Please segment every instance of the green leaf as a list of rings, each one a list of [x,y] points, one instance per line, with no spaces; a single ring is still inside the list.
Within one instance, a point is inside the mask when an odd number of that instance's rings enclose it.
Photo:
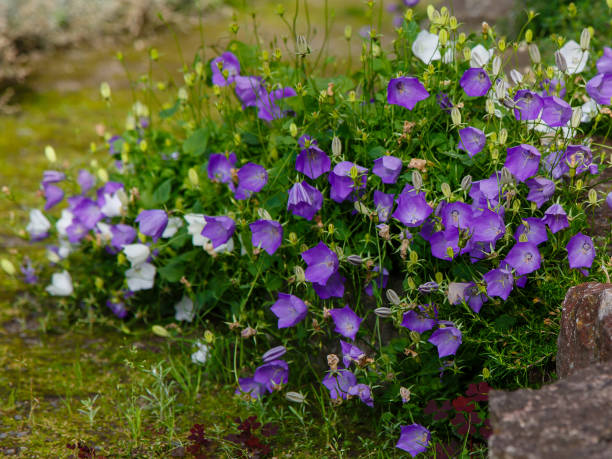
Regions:
[[[172,188],[172,179],[168,179],[163,182],[160,186],[155,189],[153,193],[153,200],[157,205],[161,205],[165,203],[169,200],[171,194]]]
[[[161,119],[166,119],[172,117],[176,112],[180,106],[180,102],[178,99],[173,106],[169,108],[159,111],[159,115]]]
[[[158,269],[158,273],[160,274],[161,278],[169,282],[178,282],[183,276],[185,272],[185,266],[184,262],[180,261],[178,262],[174,261]]]
[[[183,151],[187,154],[198,156],[202,155],[206,151],[209,135],[208,130],[204,128],[200,128],[192,133],[192,135],[184,142],[183,147]]]

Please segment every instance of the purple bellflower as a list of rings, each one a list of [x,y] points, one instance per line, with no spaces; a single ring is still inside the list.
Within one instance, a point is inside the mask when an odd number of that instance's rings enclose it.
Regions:
[[[431,247],[432,255],[437,258],[450,261],[460,254],[461,249],[459,247],[459,230],[455,227],[451,226],[444,230],[434,233],[429,240]]]
[[[84,226],[88,231],[94,228],[95,226],[103,217],[99,207],[95,202],[87,198],[85,198],[78,201],[78,203],[71,209],[74,216],[73,223],[75,219]]]
[[[606,198],[606,202],[609,208],[612,210],[612,192],[609,192]]]
[[[212,72],[212,84],[219,86],[225,86],[232,83],[237,75],[240,73],[240,64],[237,57],[232,52],[224,52],[222,55],[212,60],[210,64]]]
[[[116,317],[120,319],[124,319],[127,316],[128,312],[123,302],[112,302],[111,300],[107,300],[106,302],[106,306],[111,310]]]
[[[392,105],[399,105],[411,110],[413,109],[418,102],[427,99],[429,94],[422,83],[416,77],[398,77],[400,78],[390,79],[387,90],[387,102]]]
[[[201,235],[209,239],[212,243],[214,248],[226,243],[232,236],[235,230],[235,224],[234,220],[226,216],[212,217],[214,216],[204,216],[206,224],[201,232]]]
[[[235,91],[236,95],[243,105],[243,108],[255,106],[266,97],[267,93],[262,81],[262,77],[248,76],[237,76],[234,78],[235,84]]]
[[[345,337],[349,338],[354,341],[362,320],[347,304],[343,309],[333,309],[329,311],[335,325],[335,331]]]
[[[561,98],[565,97],[566,91],[566,86],[563,80],[554,79],[550,79],[546,78],[540,83],[540,87],[542,90],[540,94],[542,97],[555,95]]]
[[[551,127],[556,127],[565,126],[572,116],[572,108],[568,103],[556,96],[543,97],[542,120]]]
[[[382,182],[386,184],[395,184],[402,168],[402,160],[394,156],[386,155],[375,160],[372,170],[373,173],[381,178]]]
[[[239,386],[237,390],[236,388],[235,394],[248,394],[251,398],[255,399],[259,399],[265,392],[265,386],[255,381],[254,378],[239,378]]]
[[[137,235],[136,230],[132,227],[128,225],[122,224],[112,225],[110,230],[112,235],[111,244],[115,249],[122,249],[123,245],[131,244],[135,239]]]
[[[321,192],[307,183],[305,180],[294,184],[288,192],[289,196],[287,206],[287,210],[291,211],[294,215],[300,216],[311,221],[315,214],[321,209],[323,201],[323,197]]]
[[[529,178],[537,174],[540,160],[540,152],[533,146],[526,144],[520,144],[520,145],[507,149],[507,157],[504,165],[515,177],[519,182],[523,182]]]
[[[369,407],[373,407],[373,400],[371,394],[371,390],[369,386],[365,384],[362,383],[351,386],[348,391],[348,395],[354,396],[358,396],[361,401]]]
[[[30,259],[26,256],[24,259],[24,264],[20,265],[20,270],[23,275],[23,279],[24,283],[32,285],[37,283],[38,279],[35,268],[33,267]]]
[[[347,199],[354,191],[357,192],[366,188],[367,178],[367,173],[368,169],[348,161],[342,161],[335,166],[329,175],[328,179],[331,186],[330,195],[331,199],[339,203]],[[353,180],[353,175],[357,176]]]
[[[433,211],[432,207],[426,202],[425,195],[424,193],[407,192],[403,191],[396,200],[398,206],[392,216],[408,227],[417,227],[421,225]]]
[[[612,48],[605,46],[603,50],[603,54],[601,58],[596,62],[596,65],[598,73],[612,73]]]
[[[471,97],[478,97],[486,95],[491,87],[491,82],[485,70],[481,68],[470,68],[463,74],[459,82],[465,93]]]
[[[268,363],[274,360],[277,360],[287,352],[287,350],[284,346],[280,345],[275,347],[274,347],[265,352],[262,356],[262,359],[264,363]]]
[[[267,184],[268,178],[268,174],[266,170],[263,166],[249,162],[242,166],[237,173],[238,179],[238,187],[235,194],[236,199],[241,200],[248,199],[253,192],[258,192]]]
[[[86,170],[85,169],[81,169],[78,174],[77,181],[80,186],[81,190],[83,194],[87,193],[95,184],[95,176]]]
[[[462,342],[462,334],[455,326],[448,326],[443,328],[439,328],[433,332],[428,341],[436,346],[438,351],[439,357],[440,358],[450,355],[454,355]]]
[[[485,208],[479,216],[474,218],[472,222],[472,226],[473,232],[471,240],[474,242],[494,243],[502,237],[505,233],[505,224],[503,218],[498,213]]]
[[[408,311],[403,314],[403,319],[401,323],[401,326],[418,333],[424,333],[424,332],[432,329],[436,325],[436,320],[429,317],[425,311],[425,308],[421,307],[421,313],[417,313],[416,311],[412,310]]]
[[[232,175],[231,171],[234,167],[237,159],[235,153],[232,152],[228,155],[215,153],[210,155],[207,169],[207,173],[209,180],[218,181],[232,186]]]
[[[538,209],[539,208],[552,197],[555,191],[555,186],[554,182],[542,177],[535,177],[524,182],[529,187],[529,192],[526,198],[529,201],[536,203]]]
[[[49,210],[63,200],[64,195],[64,191],[59,187],[55,185],[51,184],[45,184],[44,187],[44,193],[46,201],[44,208],[44,210]]]
[[[587,82],[586,86],[586,90],[589,96],[597,102],[598,104],[606,106],[611,104],[612,94],[612,73],[600,73]]]
[[[336,253],[331,250],[327,245],[320,241],[318,245],[301,253],[302,258],[308,266],[304,273],[307,281],[322,284],[326,284],[328,280],[338,269],[339,262]]]
[[[408,452],[413,457],[417,456],[417,455],[426,451],[429,445],[431,438],[430,432],[424,427],[419,424],[413,424],[409,425],[401,425],[401,435],[395,447]]]
[[[492,297],[497,296],[506,301],[513,288],[513,277],[511,271],[501,268],[497,269],[494,269],[486,273],[483,277],[483,279],[487,285],[487,294]]]
[[[514,237],[518,243],[520,236],[525,235],[528,242],[538,245],[548,240],[546,227],[542,220],[534,217],[526,217],[517,228],[514,234]]]
[[[337,271],[329,278],[325,284],[320,284],[313,281],[312,285],[319,298],[324,299],[328,299],[333,297],[340,298],[344,297],[344,284],[347,279]]]
[[[442,222],[446,229],[453,227],[464,229],[466,229],[470,227],[472,221],[473,213],[472,209],[469,205],[459,201],[455,201],[444,206],[441,213],[442,215]]]
[[[305,318],[308,311],[306,304],[299,298],[293,295],[279,292],[277,301],[271,306],[271,311],[277,316],[278,320],[277,328],[286,328],[294,326]]]
[[[590,268],[596,255],[595,247],[591,238],[579,232],[570,239],[566,247],[570,268]]]
[[[543,105],[543,101],[541,97],[534,92],[527,90],[518,90],[515,95],[514,100],[515,104],[514,113],[516,120],[536,120],[542,111]]]
[[[561,160],[561,166],[565,174],[569,174],[570,167],[575,169],[575,175],[578,175],[588,170],[592,174],[596,174],[598,171],[598,165],[592,161],[592,152],[587,146],[581,145],[569,145],[566,149]]]
[[[43,187],[46,185],[63,181],[66,177],[66,176],[63,172],[52,170],[47,170],[43,172],[43,178],[41,182],[41,183]]]
[[[168,216],[164,210],[156,209],[152,210],[143,210],[134,221],[139,223],[139,230],[143,235],[151,236],[155,243],[162,235],[168,223]]]
[[[560,204],[553,204],[545,211],[545,215],[542,220],[549,228],[553,234],[565,228],[569,227],[567,215],[563,208]]]
[[[263,120],[270,122],[276,119],[283,118],[287,113],[278,106],[276,102],[281,99],[297,96],[297,94],[293,88],[288,87],[286,88],[281,88],[274,90],[268,94],[264,94],[257,102],[256,106],[258,107],[258,117]]]
[[[283,360],[273,360],[258,367],[255,371],[253,378],[254,382],[258,383],[265,387],[267,391],[271,393],[280,386],[287,383],[289,372],[288,364]]]
[[[310,140],[308,146],[305,145],[297,157],[296,162],[295,169],[313,180],[325,173],[330,171],[331,167],[331,161],[327,154],[317,146],[316,140]],[[303,136],[299,139],[301,141],[307,136]]]
[[[341,348],[343,356],[342,360],[345,368],[349,368],[350,364],[353,362],[359,362],[360,358],[366,355],[362,350],[353,344],[347,342],[340,339]]]
[[[471,158],[484,149],[486,142],[486,137],[483,131],[473,127],[466,127],[459,131],[460,140],[458,145],[458,149],[465,150]]]
[[[436,95],[436,99],[438,104],[441,109],[448,113],[450,113],[453,106],[452,101],[451,103],[450,99],[447,94],[440,92]]]
[[[376,207],[376,211],[380,222],[386,222],[388,219],[392,211],[394,203],[394,195],[390,194],[384,193],[378,190],[374,191],[373,201]]]
[[[474,282],[470,282],[465,288],[463,292],[463,299],[468,305],[475,313],[479,313],[481,309],[483,304],[488,301],[487,296],[484,294],[479,292],[478,288]]]
[[[282,242],[283,232],[282,226],[279,222],[271,220],[257,220],[249,225],[252,233],[252,245],[255,247],[259,247],[266,251],[268,254],[273,255],[280,246]]]
[[[529,242],[517,242],[507,254],[504,260],[506,263],[515,269],[517,274],[521,276],[532,273],[533,272],[540,268],[541,262],[541,256],[535,243]]]
[[[338,369],[340,370],[328,372],[322,382],[322,383],[329,391],[330,398],[334,400],[339,398],[346,399],[350,388],[356,384],[356,377],[350,370],[346,369]]]

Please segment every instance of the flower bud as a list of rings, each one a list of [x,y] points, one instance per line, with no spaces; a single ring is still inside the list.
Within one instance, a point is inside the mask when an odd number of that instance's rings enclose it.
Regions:
[[[347,256],[347,261],[351,264],[356,266],[360,266],[363,262],[363,260],[361,256],[354,254]]]
[[[447,199],[451,197],[452,193],[452,191],[449,184],[445,182],[443,184],[442,182],[441,189],[443,194]]]
[[[401,301],[397,293],[392,289],[387,289],[385,293],[387,298],[389,302],[395,305],[399,305]]]
[[[291,391],[286,393],[285,398],[289,401],[296,403],[304,403],[305,401],[305,396],[298,392]]]
[[[153,325],[152,328],[152,332],[156,335],[162,337],[167,338],[171,336],[167,329],[162,326],[158,325]]]
[[[487,35],[489,33],[490,29],[490,28],[489,24],[485,21],[483,21],[481,25],[481,30],[483,35]]]
[[[48,161],[52,163],[56,162],[57,159],[55,151],[53,147],[48,145],[44,148],[44,153]]]
[[[472,182],[473,180],[471,175],[466,175],[461,181],[461,189],[464,191],[468,192],[471,188]]]
[[[440,45],[442,46],[446,46],[447,42],[448,44],[449,35],[446,29],[441,29],[438,34],[439,42]]]
[[[412,252],[411,250],[409,257],[411,262],[414,264],[418,263],[419,259],[418,253],[414,250]]]
[[[352,39],[352,28],[350,25],[346,25],[344,31],[344,36],[347,41]]]
[[[188,95],[187,91],[185,87],[182,87],[178,89],[178,91],[177,96],[180,101],[184,102],[188,100]]]
[[[463,48],[463,53],[465,61],[470,61],[472,56],[471,49],[467,47]]]
[[[295,123],[291,123],[289,128],[290,132],[290,135],[295,138],[296,137],[298,133],[298,129]]]
[[[0,261],[0,265],[5,272],[10,276],[13,276],[16,272],[14,265],[7,259],[3,257]]]
[[[458,26],[458,21],[456,17],[455,16],[451,16],[449,19],[449,25],[451,29],[452,30],[456,30]]]
[[[513,68],[510,72],[510,78],[514,85],[518,85],[522,83],[523,79],[523,75],[517,70]]]
[[[500,131],[499,136],[499,143],[500,145],[504,145],[506,143],[508,136],[508,132],[506,128],[502,128]]]
[[[515,107],[515,103],[512,98],[508,97],[510,96],[505,96],[501,101],[503,105],[510,109],[512,109]]]
[[[460,111],[458,107],[452,107],[451,112],[451,119],[454,125],[460,125],[461,123],[461,115]]]
[[[580,47],[584,50],[586,51],[589,47],[591,36],[589,31],[588,28],[584,28],[582,31],[580,38]]]
[[[375,314],[379,317],[384,318],[388,318],[392,316],[393,312],[391,308],[387,307],[379,307],[374,310]]]
[[[371,211],[370,210],[363,202],[359,201],[355,201],[354,204],[354,209],[359,213],[363,215],[370,215]]]
[[[334,136],[332,140],[332,144],[331,146],[332,150],[332,154],[335,158],[336,157],[340,156],[342,152],[342,144],[340,140],[337,136]]]
[[[555,57],[555,61],[556,65],[561,72],[566,72],[567,70],[567,63],[565,58],[561,53],[560,51],[556,51],[554,55]]]
[[[423,181],[422,176],[419,171],[415,170],[412,173],[412,183],[414,187],[417,191],[421,189],[423,185]]]
[[[297,282],[302,283],[306,281],[305,277],[305,273],[303,268],[299,266],[295,266],[294,268],[294,272],[296,279]]]
[[[503,52],[506,48],[506,42],[504,38],[501,38],[498,42],[498,49]]]
[[[495,111],[495,107],[493,99],[487,98],[485,102],[485,107],[487,114],[492,115],[494,115]]]
[[[213,343],[214,339],[214,335],[211,331],[207,330],[206,330],[204,334],[204,339],[206,343],[211,344]]]
[[[303,57],[309,54],[310,54],[310,49],[307,41],[305,36],[301,35],[298,35],[296,41],[296,54],[301,56]]]
[[[525,33],[525,41],[530,44],[533,38],[533,32],[531,29],[527,29]]]
[[[433,22],[434,14],[435,11],[437,13],[433,5],[429,4],[426,11],[427,13],[428,19]]]
[[[589,202],[591,205],[595,205],[597,202],[597,193],[595,189],[591,188],[588,193],[588,198]]]
[[[270,349],[263,354],[262,357],[263,362],[269,362],[277,359],[284,355],[287,351],[287,350],[284,346],[280,345]]]
[[[197,172],[195,168],[191,167],[188,171],[188,178],[191,184],[196,187],[199,185],[199,177]]]
[[[97,175],[101,182],[104,183],[108,182],[109,181],[109,177],[108,173],[105,168],[101,168],[97,170]]]
[[[298,240],[298,238],[295,232],[291,232],[289,235],[289,242],[293,245],[297,244]]]
[[[501,170],[501,174],[500,181],[502,185],[506,184],[510,184],[514,182],[514,179],[512,174],[508,168],[504,166]]]
[[[541,57],[540,52],[538,47],[535,43],[531,43],[528,48],[529,55],[533,63],[539,64],[541,61]]]
[[[506,96],[507,92],[507,84],[504,80],[500,79],[496,81],[495,86],[495,92],[497,99],[502,99]]]
[[[102,82],[100,86],[100,93],[103,99],[108,101],[111,97],[111,89],[108,83],[106,82]]]
[[[582,111],[581,107],[574,107],[573,110],[571,120],[571,127],[574,128],[578,128],[581,122],[582,118]]]

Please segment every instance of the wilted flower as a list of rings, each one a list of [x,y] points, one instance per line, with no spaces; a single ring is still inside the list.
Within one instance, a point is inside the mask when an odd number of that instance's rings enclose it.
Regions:
[[[566,247],[570,268],[590,268],[596,255],[596,251],[594,246],[593,241],[590,237],[579,232],[570,239]]]
[[[308,311],[306,304],[299,298],[293,295],[278,292],[278,300],[272,305],[271,310],[278,318],[278,328],[285,328],[294,326],[305,318]]]
[[[439,47],[439,39],[437,35],[421,29],[412,45],[412,51],[415,56],[420,59],[423,63],[428,64],[432,61],[441,59],[441,55]]]
[[[401,425],[401,434],[396,447],[410,453],[412,457],[414,457],[427,450],[431,437],[430,432],[424,427],[419,424],[414,424],[410,425]]]
[[[73,286],[71,277],[68,271],[65,270],[59,273],[55,273],[52,275],[51,284],[47,286],[45,290],[52,296],[70,296],[73,292]]]
[[[237,75],[240,73],[240,64],[237,57],[232,52],[224,52],[221,56],[212,60],[210,64],[212,72],[212,84],[219,86],[225,86],[232,83]]]
[[[569,223],[567,217],[567,215],[563,208],[560,204],[553,204],[545,211],[545,215],[543,221],[550,229],[553,234],[565,228],[569,227]]]
[[[454,355],[462,342],[462,334],[455,326],[447,326],[446,327],[435,330],[432,334],[428,341],[436,346],[438,351],[439,357],[440,358],[450,355]]]
[[[467,127],[459,130],[460,139],[458,149],[466,150],[471,158],[472,157],[481,151],[484,147],[486,143],[486,137],[483,131],[473,127]]]
[[[345,307],[341,309],[333,309],[329,311],[335,325],[335,331],[343,336],[354,340],[359,329],[362,319],[346,304]]]
[[[271,220],[258,220],[250,224],[249,224],[252,234],[252,243],[254,247],[259,247],[265,250],[268,254],[273,255],[280,246],[282,242],[283,232],[282,226],[279,222]]]
[[[386,184],[394,184],[397,180],[402,168],[402,160],[393,156],[387,155],[375,160],[372,170],[373,173],[381,178],[382,182]]]
[[[470,68],[463,74],[460,80],[460,84],[467,96],[474,97],[485,96],[491,87],[491,82],[485,70],[481,68]]]
[[[428,98],[429,94],[421,82],[416,77],[398,77],[400,78],[390,79],[387,90],[387,102],[392,105],[399,105],[411,110],[413,109],[418,102]]]

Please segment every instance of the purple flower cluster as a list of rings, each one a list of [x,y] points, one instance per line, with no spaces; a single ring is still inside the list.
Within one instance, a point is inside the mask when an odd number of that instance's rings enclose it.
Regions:
[[[258,399],[267,392],[270,393],[279,389],[288,382],[289,372],[289,367],[287,362],[278,358],[285,354],[286,350],[283,346],[278,346],[269,350],[262,356],[264,363],[256,368],[253,377],[239,378],[239,386],[234,393],[239,394],[247,394],[254,399]]]

